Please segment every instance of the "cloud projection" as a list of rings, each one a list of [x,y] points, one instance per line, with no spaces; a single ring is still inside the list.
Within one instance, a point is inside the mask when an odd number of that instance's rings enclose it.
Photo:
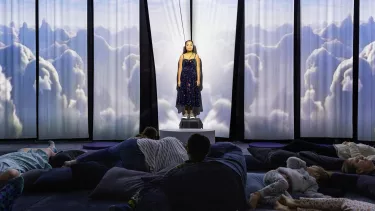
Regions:
[[[245,118],[245,138],[250,139],[283,139],[293,138],[294,127],[293,124],[293,40],[293,26],[291,23],[293,20],[293,1],[287,0],[277,1],[279,0],[269,1],[245,0],[245,88],[244,92],[245,96],[244,102]],[[269,8],[274,8],[276,5],[279,9],[280,16],[267,12]],[[284,22],[279,22],[279,20],[284,20]]]
[[[13,20],[11,15],[0,27],[0,138],[31,138],[36,136],[36,106],[39,106],[39,137],[43,139],[70,138],[88,138],[88,110],[87,87],[87,33],[86,25],[87,1],[64,1],[64,8],[61,1],[46,1],[40,0],[39,48],[39,101],[36,103],[36,89],[35,26],[24,20]],[[123,12],[135,11],[136,21],[115,25],[98,25],[95,30],[95,80],[94,95],[95,99],[94,112],[94,139],[124,139],[137,133],[139,126],[139,37],[138,11],[139,5],[138,1],[125,2],[117,1],[122,4]],[[28,7],[35,8],[35,0],[22,3],[12,4],[14,12],[19,12],[20,8]],[[64,20],[61,15],[67,12],[73,16],[80,16],[80,20],[74,22],[68,16]],[[109,15],[100,10],[96,12],[96,19],[104,18]],[[25,20],[28,15],[35,17],[35,11],[25,14]],[[12,7],[7,0],[5,8]],[[101,0],[95,3],[102,4]]]

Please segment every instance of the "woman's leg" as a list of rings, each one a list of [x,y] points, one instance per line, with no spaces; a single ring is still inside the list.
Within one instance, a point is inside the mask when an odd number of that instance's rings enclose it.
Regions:
[[[17,199],[21,194],[23,190],[24,182],[24,181],[23,177],[18,177],[9,181],[4,187],[0,189],[0,210],[11,210],[11,208],[15,199]]]
[[[186,118],[187,118],[189,113],[188,109],[189,111],[188,106],[185,106],[184,108],[184,112],[183,117]]]
[[[314,152],[321,155],[332,157],[338,157],[337,154],[336,150],[333,145],[325,146],[309,142],[298,140],[297,140],[287,145],[282,148],[284,150],[293,152],[310,151]]]
[[[375,210],[375,204],[364,202],[363,201],[351,200],[347,199],[347,201],[346,199],[342,205],[341,210],[348,210],[365,211]]]
[[[0,181],[7,181],[20,176],[20,172],[18,170],[14,169],[7,169],[9,170],[4,171],[6,172],[0,173]]]
[[[279,197],[283,194],[285,194],[289,187],[289,185],[286,179],[279,172],[275,170],[270,170],[272,171],[267,172],[264,178],[264,184],[267,186],[260,190],[252,194],[251,193],[250,199],[249,201],[252,208],[256,208],[258,201],[260,201],[265,204],[274,205],[276,205],[276,203],[279,199]]]
[[[287,197],[284,195],[282,195],[279,200],[280,203],[293,209],[301,208],[306,209],[328,210],[333,211],[340,211],[346,199],[344,198],[306,198],[294,199]]]
[[[76,163],[80,163],[94,161],[105,165],[111,167],[113,167],[115,160],[115,159],[111,152],[110,154],[109,148],[105,148],[107,149],[103,149],[93,152],[91,152],[85,153],[77,157],[76,160],[65,162],[69,165],[66,166],[72,165]]]
[[[138,139],[128,139],[115,146],[110,148],[109,151],[114,156],[118,157],[118,159],[116,163],[116,166],[125,168],[131,170],[135,170],[140,171],[149,172],[150,170],[146,162],[145,157],[143,153],[140,149],[138,145]]]
[[[57,152],[57,150],[55,146],[55,143],[53,141],[49,141],[49,146],[46,148],[23,148],[17,151],[28,152],[31,150],[35,151],[40,150],[44,151],[47,155],[49,160],[49,158],[55,156]]]

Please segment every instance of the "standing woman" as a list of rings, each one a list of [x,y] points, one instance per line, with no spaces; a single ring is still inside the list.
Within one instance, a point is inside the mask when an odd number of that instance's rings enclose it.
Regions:
[[[187,40],[183,49],[183,53],[180,57],[178,66],[177,85],[178,94],[177,95],[176,106],[179,112],[183,112],[183,117],[181,118],[188,119],[186,118],[194,119],[197,114],[202,110],[201,93],[201,61],[197,53],[196,48],[192,40]]]

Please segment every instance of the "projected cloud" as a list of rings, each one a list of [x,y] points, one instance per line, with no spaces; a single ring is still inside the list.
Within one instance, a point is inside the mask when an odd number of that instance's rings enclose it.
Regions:
[[[140,73],[139,28],[139,1],[121,1],[113,0],[109,2],[105,0],[99,0],[95,2],[95,21],[94,54],[95,59],[94,64],[95,69],[94,78],[94,139],[113,139],[122,140],[135,135],[139,132],[140,98]],[[87,32],[80,31],[76,39],[72,39],[68,45],[76,45]],[[117,23],[110,22],[114,18],[118,19]]]
[[[245,96],[244,102],[245,116],[245,138],[250,139],[283,139],[293,138],[294,127],[293,124],[293,64],[293,34],[294,28],[292,23],[293,17],[293,1],[283,0],[279,6],[279,1],[265,1],[245,0],[245,88],[244,92]],[[267,8],[273,8],[276,4],[279,8],[279,12],[287,14],[282,16],[283,22],[268,12],[261,12]],[[310,32],[305,30],[302,34],[307,34]],[[268,22],[263,22],[264,19],[271,20]]]
[[[22,131],[22,125],[16,114],[16,108],[11,99],[11,93],[12,87],[11,83],[6,77],[2,70],[1,65],[0,68],[0,126],[1,124],[0,131],[0,138],[11,138],[18,137],[21,135]]]
[[[374,110],[375,100],[375,47],[375,41],[366,46],[362,52],[360,52],[359,74],[359,78],[358,113],[358,135],[359,139],[364,140],[375,140],[375,116],[372,111]]]

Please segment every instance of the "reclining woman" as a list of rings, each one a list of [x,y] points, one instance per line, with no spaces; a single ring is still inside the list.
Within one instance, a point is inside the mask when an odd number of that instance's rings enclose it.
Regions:
[[[137,137],[128,139],[116,145],[109,148],[90,153],[86,153],[78,157],[74,160],[65,162],[66,167],[81,163],[94,162],[98,163],[108,168],[117,167],[122,167],[127,169],[148,172],[156,172],[171,165],[177,165],[182,163],[189,158],[188,157],[186,150],[181,141],[172,137],[167,137],[156,141],[157,135],[157,129],[147,126],[141,134],[137,135]]]
[[[310,151],[314,152],[321,155],[332,157],[336,157],[340,158],[345,159],[353,158],[359,155],[366,157],[371,160],[375,159],[375,148],[365,144],[360,144],[362,143],[357,144],[353,142],[344,142],[341,144],[325,145],[321,145],[309,142],[298,140],[296,140],[287,145],[281,148],[284,150],[293,152]]]
[[[45,148],[25,148],[18,150],[20,151],[10,153],[0,156],[0,183],[3,183],[11,179],[15,178],[28,171],[35,169],[50,169],[52,168],[49,162],[50,158],[56,155],[57,150],[56,150],[54,142],[50,140],[49,147]]]
[[[264,177],[264,184],[267,186],[260,190],[250,195],[249,203],[252,208],[256,208],[258,202],[262,202],[264,204],[273,205],[275,209],[281,209],[281,205],[278,200],[279,200],[282,194],[286,194],[288,197],[291,194],[296,194],[308,197],[317,198],[325,198],[331,196],[326,196],[318,192],[319,186],[317,181],[329,177],[325,170],[320,167],[316,166],[307,167],[306,162],[296,157],[290,157],[287,161],[287,167],[280,167],[275,170],[272,170],[266,173]],[[290,191],[290,194],[287,192]]]

